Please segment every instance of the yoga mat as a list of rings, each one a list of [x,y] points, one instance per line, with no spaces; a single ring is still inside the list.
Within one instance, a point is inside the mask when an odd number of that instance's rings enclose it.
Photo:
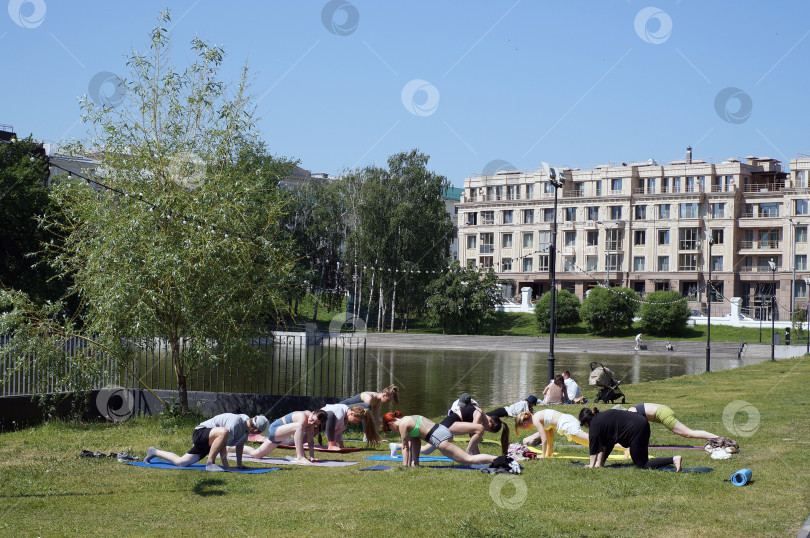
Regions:
[[[707,467],[696,467],[692,468],[682,468],[682,472],[693,472],[704,473],[711,472],[715,469]],[[638,468],[631,464],[627,465],[612,464],[604,466],[604,468],[621,469],[628,468]],[[674,467],[669,466],[656,469],[662,471],[675,471]],[[580,462],[571,462],[571,466],[572,465],[580,467],[585,467],[585,464]]]
[[[158,458],[152,460],[153,463],[137,462],[125,462],[126,465],[130,465],[155,469],[191,470],[209,472],[216,472],[214,471],[207,471],[205,464],[195,463],[186,467],[176,466]],[[254,468],[235,471],[225,471],[230,472],[244,474],[258,474],[281,470],[282,469],[276,467],[270,468],[264,467],[266,468]]]
[[[393,457],[389,455],[373,455],[365,458],[365,460],[376,461],[395,461],[402,462],[402,457],[401,455]],[[452,462],[453,460],[449,458],[442,456],[420,456],[420,462]]]
[[[273,465],[294,465],[309,466],[297,462],[295,457],[291,456],[287,456],[284,458],[273,458],[271,457],[255,458],[247,456],[243,456],[243,462],[259,463]],[[333,467],[338,467],[354,465],[358,464],[359,462],[331,460],[324,460],[313,464],[310,466]],[[232,453],[228,455],[229,460],[235,460],[237,455]]]
[[[651,445],[647,448],[652,449],[656,449],[679,450],[684,449],[693,450],[704,450],[704,446],[680,445]]]
[[[752,470],[745,468],[747,469],[742,469],[734,473],[731,477],[731,483],[736,486],[743,486],[747,484],[751,479],[752,475]]]
[[[459,465],[420,466],[420,468],[435,469],[443,469],[466,470],[479,470],[488,468],[489,466],[484,464],[478,465],[463,465],[459,464]],[[387,470],[394,469],[395,467],[383,465],[375,465],[373,466],[360,469],[360,471],[377,470]]]
[[[580,459],[585,459],[589,458],[589,454],[576,455],[574,454],[563,454],[555,452],[554,455],[555,458]],[[623,460],[625,455],[621,454],[616,454],[612,453],[608,458],[610,460]],[[531,446],[527,448],[532,452],[538,454],[542,454],[542,450]]]

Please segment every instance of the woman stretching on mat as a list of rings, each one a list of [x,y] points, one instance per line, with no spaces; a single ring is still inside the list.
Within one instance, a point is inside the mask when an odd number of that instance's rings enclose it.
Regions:
[[[375,429],[379,430],[380,422],[380,407],[383,403],[387,404],[393,402],[399,404],[398,393],[398,389],[395,385],[391,385],[379,392],[366,391],[344,400],[338,403],[349,406],[358,405],[371,409],[372,410]]]
[[[357,423],[362,421],[364,425],[364,432],[367,443],[375,445],[381,441],[378,431],[375,429],[371,413],[368,409],[357,405],[350,407],[344,404],[330,404],[322,408],[328,416],[325,426],[329,450],[338,450],[344,448],[343,440],[342,436],[347,427],[348,423]]]
[[[693,430],[687,427],[676,418],[671,408],[665,405],[652,403],[641,403],[629,408],[628,411],[640,414],[646,418],[650,422],[657,422],[663,425],[675,434],[685,438],[708,439],[712,439],[720,436],[703,430]]]
[[[253,458],[260,459],[271,452],[283,441],[291,437],[293,438],[298,463],[307,464],[316,462],[314,454],[314,445],[313,441],[315,432],[320,424],[325,424],[327,420],[327,414],[324,410],[312,411],[298,411],[292,412],[276,420],[270,424],[265,441],[256,449],[248,446],[244,447],[243,454]],[[304,443],[308,444],[310,459],[306,458],[303,447]]]
[[[535,445],[539,440],[541,443],[541,452],[540,457],[554,457],[554,448],[555,430],[564,435],[570,440],[584,446],[589,446],[589,434],[583,431],[578,420],[574,416],[551,409],[546,409],[537,412],[533,415],[529,412],[522,412],[515,418],[515,434],[519,436],[519,430],[528,430],[535,426],[537,433],[523,439],[523,443],[529,446]],[[613,448],[625,450],[623,446],[617,445]]]
[[[453,443],[453,435],[448,428],[440,424],[436,424],[430,420],[420,415],[405,416],[399,411],[387,412],[383,417],[383,431],[398,432],[401,438],[404,466],[410,467],[419,466],[420,449],[422,440],[439,449],[442,454],[456,462],[464,464],[488,464],[493,462],[497,456],[485,454],[468,454]]]
[[[682,471],[682,457],[678,455],[673,457],[649,458],[648,448],[650,435],[650,426],[648,420],[637,413],[632,413],[622,410],[613,409],[601,412],[596,407],[592,409],[584,408],[579,413],[580,426],[589,428],[589,440],[590,462],[588,468],[603,467],[615,444],[619,444],[629,447],[629,453],[633,462],[637,467],[645,469],[655,469],[669,465],[674,464],[677,472]]]

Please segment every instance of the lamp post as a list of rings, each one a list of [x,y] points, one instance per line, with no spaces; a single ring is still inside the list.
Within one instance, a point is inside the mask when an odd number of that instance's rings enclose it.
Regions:
[[[772,257],[768,263],[770,268],[772,272],[772,282],[773,288],[771,298],[771,312],[770,312],[772,323],[772,331],[771,354],[771,360],[775,362],[775,317],[774,315],[776,286],[775,285],[775,274],[776,266]]]
[[[799,223],[792,218],[788,219],[792,226],[791,258],[792,271],[792,275],[790,297],[790,314],[791,320],[795,307],[795,290],[796,270],[795,261],[796,239],[796,227]]]
[[[605,242],[606,249],[605,253],[606,259],[606,276],[605,287],[610,289],[610,257],[611,251],[610,244],[611,246],[610,230],[612,230],[614,226],[618,228],[619,222],[611,223],[614,225],[608,225],[598,220],[597,223],[605,227],[606,233],[606,244]]]
[[[805,295],[808,296],[808,301],[806,307],[806,343],[807,341],[806,353],[810,354],[810,294],[808,294],[807,290],[810,290],[810,277],[805,277],[804,280],[806,286],[805,291]]]
[[[708,245],[707,252],[708,280],[706,285],[707,303],[707,335],[705,361],[706,363],[706,372],[710,372],[711,349],[710,346],[711,320],[711,268],[711,247],[713,243],[713,239],[709,230],[705,230],[704,232]]]
[[[558,190],[563,186],[565,179],[565,175],[561,170],[551,167],[546,163],[542,163],[543,169],[551,184],[554,188],[554,201],[553,212],[551,245],[549,250],[550,254],[549,273],[551,289],[549,353],[548,358],[548,374],[549,382],[554,379],[555,366],[554,345],[554,341],[556,329],[556,252],[557,218]]]

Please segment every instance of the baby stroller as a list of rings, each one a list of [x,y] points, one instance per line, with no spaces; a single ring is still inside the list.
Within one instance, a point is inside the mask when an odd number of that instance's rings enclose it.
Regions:
[[[620,381],[613,379],[613,372],[604,366],[599,362],[590,362],[591,372],[589,376],[589,385],[601,387],[594,402],[614,403],[620,398],[623,405],[625,402],[625,396],[619,387]]]

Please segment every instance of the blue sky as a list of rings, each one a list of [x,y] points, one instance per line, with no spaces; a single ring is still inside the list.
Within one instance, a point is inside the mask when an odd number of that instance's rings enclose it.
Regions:
[[[245,61],[255,75],[253,89],[259,101],[260,129],[272,153],[299,159],[303,168],[335,175],[352,168],[384,163],[389,155],[416,147],[431,157],[429,167],[456,185],[500,161],[502,166],[536,170],[544,160],[556,165],[586,168],[609,162],[682,159],[689,144],[696,159],[715,160],[750,155],[769,156],[786,162],[800,152],[810,153],[808,90],[810,86],[810,2],[624,0],[591,2],[487,1],[240,1],[187,0],[170,2],[178,63],[190,54],[186,45],[195,34],[225,47],[228,55],[223,77],[234,81]],[[9,10],[0,10],[0,47],[4,78],[0,88],[0,123],[13,125],[18,134],[51,142],[84,136],[77,97],[99,87],[91,82],[101,73],[126,74],[124,57],[132,48],[144,50],[157,14],[168,2],[6,0]],[[100,87],[112,99],[109,86]]]

